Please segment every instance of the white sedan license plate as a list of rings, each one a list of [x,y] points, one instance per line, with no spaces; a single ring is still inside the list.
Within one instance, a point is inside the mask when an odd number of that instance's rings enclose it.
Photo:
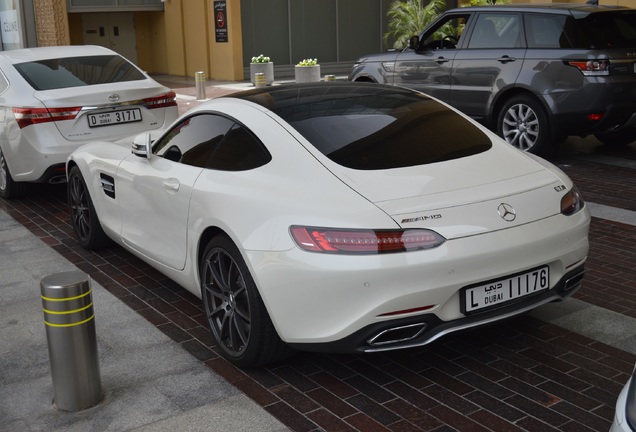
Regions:
[[[508,302],[549,289],[549,267],[545,266],[527,272],[503,279],[483,284],[465,289],[464,294],[464,313],[469,314],[477,311],[495,306],[500,306]]]
[[[142,121],[141,111],[138,107],[134,109],[131,109],[100,113],[98,114],[88,114],[89,127],[96,127]]]

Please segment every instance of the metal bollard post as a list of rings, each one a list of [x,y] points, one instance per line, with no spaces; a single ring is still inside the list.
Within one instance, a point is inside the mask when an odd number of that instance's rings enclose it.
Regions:
[[[54,393],[54,404],[60,411],[78,411],[89,408],[99,403],[103,394],[98,359],[93,305],[89,277],[78,270],[53,274],[45,277],[41,281],[41,293],[48,344],[50,362]]]
[[[265,73],[255,73],[254,75],[254,79],[255,87],[257,88],[261,88],[266,86],[266,78]]]
[[[205,100],[206,98],[206,89],[205,85],[206,79],[205,72],[201,71],[195,73],[196,96],[196,100]]]

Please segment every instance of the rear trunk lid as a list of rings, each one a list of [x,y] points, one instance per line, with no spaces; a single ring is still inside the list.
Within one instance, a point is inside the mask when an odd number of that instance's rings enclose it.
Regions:
[[[448,239],[468,236],[513,227],[552,216],[560,212],[560,200],[566,188],[557,176],[530,158],[514,149],[503,146],[497,146],[479,155],[444,162],[405,168],[380,171],[368,171],[352,170],[337,166],[329,168],[345,183],[377,206],[394,219],[401,228],[425,228],[434,230]]]
[[[116,138],[162,127],[166,121],[172,122],[177,116],[176,103],[170,89],[149,80],[141,80],[106,84],[94,85],[89,88],[81,87],[36,91],[33,95],[41,101],[46,108],[58,111],[79,111],[73,119],[58,120],[54,122],[61,134],[68,140],[92,140]],[[167,110],[166,106],[173,107]]]

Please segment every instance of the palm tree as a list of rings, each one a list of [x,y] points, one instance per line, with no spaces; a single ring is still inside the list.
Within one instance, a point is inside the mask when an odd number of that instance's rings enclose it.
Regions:
[[[388,28],[388,32],[383,36],[386,44],[390,38],[394,40],[393,49],[404,49],[408,43],[409,38],[420,33],[424,28],[439,16],[446,8],[446,0],[432,0],[425,6],[422,4],[424,0],[396,0],[391,4],[387,14],[389,19]],[[503,4],[510,3],[512,0],[465,0],[464,6],[481,6],[491,4]],[[448,29],[439,29],[442,33]]]
[[[418,34],[444,10],[446,6],[445,0],[432,0],[425,6],[422,5],[422,0],[407,0],[406,2],[397,0],[392,3],[387,14],[389,19],[388,30],[384,37],[386,43],[391,37],[394,41],[393,48],[398,49],[404,48],[407,44],[410,37]]]

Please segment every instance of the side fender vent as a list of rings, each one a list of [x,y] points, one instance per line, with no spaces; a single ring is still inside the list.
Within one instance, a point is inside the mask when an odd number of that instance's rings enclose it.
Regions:
[[[115,189],[114,178],[110,176],[103,173],[101,173],[100,176],[100,182],[105,194],[109,197],[114,199],[115,197]]]

